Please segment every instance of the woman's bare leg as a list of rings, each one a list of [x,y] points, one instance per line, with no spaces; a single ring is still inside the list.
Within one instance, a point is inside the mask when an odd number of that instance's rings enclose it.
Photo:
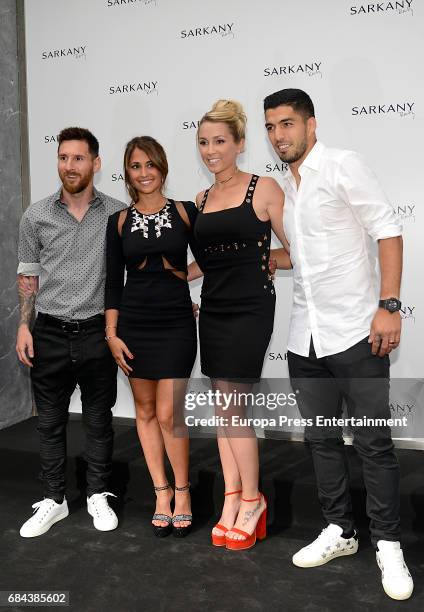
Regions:
[[[188,484],[189,464],[189,438],[186,426],[181,424],[182,411],[187,383],[184,379],[163,379],[158,382],[156,397],[156,415],[163,437],[165,448],[174,473],[176,487],[184,487]],[[181,514],[191,514],[190,491],[175,491],[175,503],[174,516]],[[189,525],[188,521],[174,522],[175,527],[185,527]]]
[[[239,470],[230,445],[223,428],[218,428],[217,437],[218,446],[223,473],[225,488],[225,492],[227,493],[241,490],[241,480]],[[229,529],[233,527],[239,510],[240,505],[241,493],[225,496],[221,516],[218,522]],[[218,528],[214,527],[212,531],[213,534],[222,536],[224,532]]]
[[[166,475],[164,457],[164,442],[161,429],[156,414],[156,401],[158,382],[156,381],[134,378],[129,379],[133,394],[136,412],[136,424],[138,434],[145,458],[148,469],[155,487],[160,487],[166,485],[168,481]],[[171,516],[170,502],[173,496],[172,489],[166,489],[161,491],[156,491],[156,506],[155,513],[163,514]],[[153,524],[157,526],[166,526],[167,522],[154,520]]]
[[[234,461],[232,472],[236,466],[241,484],[243,499],[254,499],[259,497],[258,485],[259,475],[259,467],[258,444],[254,430],[248,426],[229,426],[224,428],[227,442]],[[260,515],[265,506],[265,501],[262,499],[255,502],[245,502],[241,500],[237,517],[233,526],[249,533],[253,532]],[[233,383],[225,381],[214,381],[214,387],[228,394],[250,393],[253,385],[245,383]],[[234,400],[224,414],[231,424],[232,416],[246,417],[246,407],[243,401],[239,401],[236,394]],[[241,535],[229,530],[227,537],[235,539],[244,539]],[[229,457],[230,453],[226,453],[224,460],[230,466]],[[226,498],[227,506],[231,503],[228,499],[234,496],[230,496]]]

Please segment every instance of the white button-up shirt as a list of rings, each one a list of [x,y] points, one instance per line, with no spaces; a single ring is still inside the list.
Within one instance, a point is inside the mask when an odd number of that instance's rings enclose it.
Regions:
[[[338,353],[351,347],[369,334],[371,323],[378,307],[379,285],[377,240],[401,235],[402,228],[376,178],[356,152],[328,148],[318,141],[299,168],[301,180],[298,190],[290,169],[283,177],[283,188],[285,193],[284,228],[289,243],[294,275],[293,302],[287,350],[308,357],[311,335],[318,358]]]

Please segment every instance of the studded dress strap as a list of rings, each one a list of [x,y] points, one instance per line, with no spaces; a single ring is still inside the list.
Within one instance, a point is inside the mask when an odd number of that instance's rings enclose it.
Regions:
[[[206,202],[210,188],[209,188],[205,190],[202,201],[199,208],[199,211],[202,212],[206,203]]]
[[[253,174],[248,187],[245,198],[245,202],[249,204],[251,204],[259,176],[254,174]]]

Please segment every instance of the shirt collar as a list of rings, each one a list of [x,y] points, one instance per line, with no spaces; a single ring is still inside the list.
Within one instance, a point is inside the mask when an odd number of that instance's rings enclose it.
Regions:
[[[104,202],[103,194],[100,192],[93,186],[93,199],[89,203],[90,207],[95,208]],[[59,188],[57,192],[53,195],[53,200],[55,204],[64,205],[66,206],[61,197],[62,193],[62,188]]]
[[[325,149],[325,145],[318,140],[314,145],[301,165],[300,164],[299,171],[301,175],[301,170],[305,167],[317,171],[319,170],[321,160],[323,153]],[[293,176],[289,167],[284,173],[282,178],[286,180],[290,180]]]
[[[320,141],[317,141],[299,168],[307,167],[313,170],[319,170],[321,160],[325,147]]]

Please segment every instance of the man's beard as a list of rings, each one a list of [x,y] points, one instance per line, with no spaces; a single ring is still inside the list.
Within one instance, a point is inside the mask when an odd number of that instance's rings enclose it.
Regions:
[[[69,183],[65,175],[60,176],[64,187],[68,193],[72,194],[76,194],[84,191],[89,184],[91,180],[92,176],[87,174],[88,175],[79,176],[79,180],[75,182],[71,182]]]
[[[282,161],[288,164],[291,164],[296,162],[303,157],[307,149],[307,142],[306,137],[303,142],[299,144],[295,150],[287,154],[281,153],[277,147],[277,152],[281,160]]]

